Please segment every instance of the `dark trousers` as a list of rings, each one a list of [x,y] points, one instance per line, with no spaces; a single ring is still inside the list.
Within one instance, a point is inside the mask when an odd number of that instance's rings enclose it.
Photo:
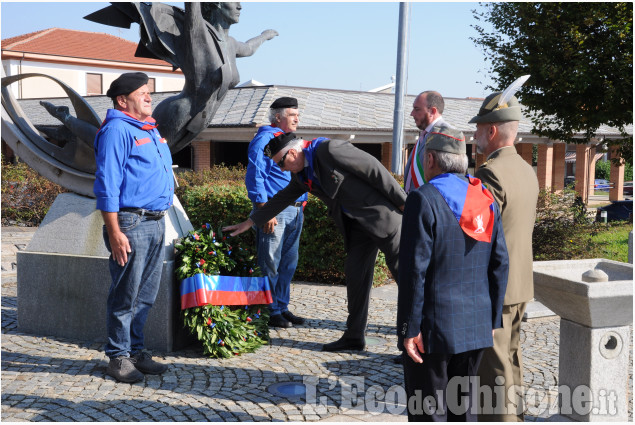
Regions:
[[[404,351],[403,356],[404,377],[408,404],[408,418],[409,422],[428,421],[442,422],[449,421],[477,421],[476,406],[472,399],[477,393],[476,389],[472,388],[473,379],[469,378],[475,376],[484,350],[480,349],[456,354],[448,354],[438,353],[422,354],[423,363],[415,363]]]
[[[345,222],[347,227],[345,236],[347,257],[345,263],[345,276],[347,291],[348,312],[347,327],[344,336],[348,339],[360,340],[364,338],[367,322],[370,296],[373,280],[375,262],[379,249],[384,253],[387,265],[396,280],[398,273],[399,246],[401,229],[398,227],[393,235],[382,239],[371,236],[356,220],[346,217]]]

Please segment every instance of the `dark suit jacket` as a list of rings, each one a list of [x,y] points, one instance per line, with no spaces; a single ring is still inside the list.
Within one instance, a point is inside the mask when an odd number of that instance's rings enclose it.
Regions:
[[[498,210],[495,203],[495,221],[491,243],[480,242],[466,236],[460,227],[456,218],[437,189],[429,183],[408,194],[401,233],[397,328],[399,349],[403,350],[403,340],[422,334],[425,352],[454,354],[492,346],[492,329],[501,328],[502,306],[507,283],[508,259],[503,231]]]
[[[406,194],[384,166],[371,155],[354,147],[351,143],[341,140],[325,140],[317,147],[313,159],[315,173],[320,187],[314,187],[311,193],[319,198],[327,205],[329,213],[346,240],[346,231],[344,221],[344,212],[358,221],[369,234],[379,238],[386,238],[400,229],[402,215],[399,207],[405,204]],[[251,218],[257,226],[261,226],[297,199],[302,194],[310,190],[297,174],[293,173],[289,185],[280,191],[260,209],[252,213]]]

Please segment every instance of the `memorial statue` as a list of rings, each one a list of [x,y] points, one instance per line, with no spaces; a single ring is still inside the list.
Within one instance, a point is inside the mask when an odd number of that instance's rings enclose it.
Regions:
[[[185,147],[202,131],[207,128],[227,91],[240,82],[235,58],[251,56],[262,43],[278,35],[275,30],[266,30],[262,34],[243,43],[228,35],[229,27],[239,21],[241,6],[238,2],[205,3],[185,2],[185,11],[162,3],[115,3],[85,18],[99,23],[128,28],[133,21],[140,25],[140,40],[136,56],[161,59],[182,70],[186,82],[181,93],[164,100],[156,106],[153,116],[159,124],[159,131],[167,140],[172,152],[177,152]]]
[[[159,131],[167,139],[172,153],[180,151],[209,126],[227,91],[240,81],[235,58],[251,56],[266,41],[278,35],[275,30],[265,30],[259,35],[245,42],[239,42],[228,34],[230,26],[238,22],[242,6],[237,2],[199,3],[186,1],[185,10],[162,3],[149,3],[117,2],[84,18],[107,25],[129,28],[132,22],[140,25],[140,40],[135,56],[161,59],[171,64],[175,70],[180,68],[185,78],[183,90],[178,94],[165,99],[154,108],[153,115],[159,125]],[[20,157],[47,178],[77,193],[92,197],[92,182],[94,178],[94,156],[92,149],[94,138],[101,121],[86,101],[63,82],[45,74],[23,74],[2,78],[2,99],[7,118],[3,115],[3,131],[11,132],[12,136],[5,138],[13,150],[19,149]],[[65,125],[58,129],[34,127],[7,89],[8,85],[19,80],[36,76],[48,78],[56,82],[67,93],[77,116],[72,116],[67,106],[57,106],[47,102],[41,102],[48,112]],[[59,141],[54,144],[43,138],[37,131]]]

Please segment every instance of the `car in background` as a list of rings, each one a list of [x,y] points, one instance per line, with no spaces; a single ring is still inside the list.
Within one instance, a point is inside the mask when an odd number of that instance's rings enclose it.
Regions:
[[[594,184],[594,190],[599,191],[609,191],[611,184],[608,180],[602,179],[595,179]]]
[[[623,190],[623,194],[632,196],[633,194],[633,182],[631,181],[627,181],[629,182],[624,182]]]
[[[614,201],[609,205],[597,208],[596,215],[596,222],[602,222],[602,211],[606,211],[607,215],[607,221],[632,221],[633,217],[633,200],[623,200],[619,201]]]

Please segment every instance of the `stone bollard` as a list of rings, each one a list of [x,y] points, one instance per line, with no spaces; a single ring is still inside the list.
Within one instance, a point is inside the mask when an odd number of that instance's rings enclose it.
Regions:
[[[628,382],[630,329],[633,313],[633,265],[601,259],[534,262],[535,298],[560,316],[559,367],[559,417],[579,421],[628,421],[628,405],[627,392]]]

